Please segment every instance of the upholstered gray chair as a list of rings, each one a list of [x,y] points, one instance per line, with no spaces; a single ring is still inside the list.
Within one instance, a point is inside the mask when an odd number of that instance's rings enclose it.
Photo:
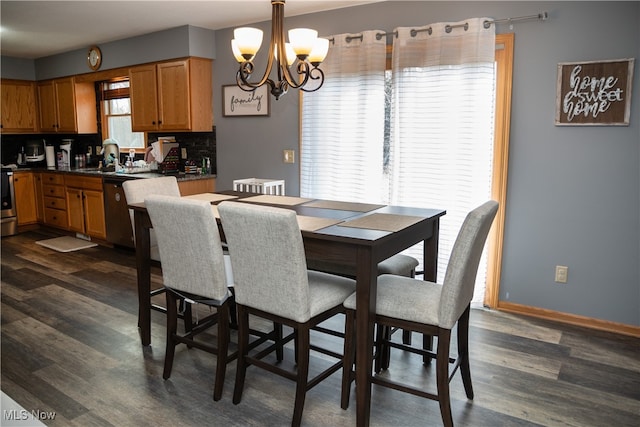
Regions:
[[[489,201],[470,212],[465,219],[453,247],[444,280],[442,285],[425,281],[390,275],[383,275],[378,278],[376,313],[375,319],[378,325],[392,327],[396,326],[437,337],[437,347],[436,352],[413,348],[409,351],[436,359],[436,371],[437,393],[433,394],[406,384],[401,384],[379,375],[372,375],[371,382],[379,385],[438,401],[444,426],[453,426],[450,404],[449,382],[459,367],[467,397],[473,400],[473,392],[469,367],[468,336],[470,307],[480,258],[492,223],[498,209],[498,202]],[[345,360],[343,373],[342,408],[348,408],[351,381],[353,377],[351,370],[355,350],[352,344],[355,325],[356,298],[354,293],[344,302],[347,309],[345,348]],[[450,358],[451,329],[457,324],[457,359]],[[405,344],[387,342],[383,344],[407,350]],[[455,364],[450,377],[449,363]]]
[[[152,195],[161,195],[179,197],[181,196],[176,177],[172,176],[165,176],[163,177],[137,179],[133,179],[124,181],[122,187],[124,191],[126,200],[128,204],[139,203],[144,201],[145,197]],[[155,231],[151,228],[150,233],[150,256],[152,260],[160,261],[157,240],[155,235]],[[135,229],[133,210],[129,210],[131,225],[135,234]],[[135,235],[134,236],[134,245],[135,243]]]
[[[252,364],[296,382],[296,394],[293,414],[292,425],[300,425],[302,417],[306,391],[342,367],[342,355],[310,344],[310,329],[339,313],[344,313],[343,300],[355,291],[355,283],[352,279],[307,269],[303,241],[294,210],[255,205],[248,203],[224,201],[218,205],[222,225],[230,253],[235,282],[235,294],[238,317],[238,362],[233,401],[235,405],[241,402],[247,367]],[[249,352],[249,314],[291,327],[295,331],[275,344],[275,348],[295,338],[295,366],[293,370],[285,369],[287,359],[280,365],[271,364],[263,359],[269,349],[262,352]],[[312,379],[308,379],[309,369],[309,355],[311,349],[338,359],[333,365]]]
[[[167,330],[166,349],[163,378],[168,379],[171,374],[176,346],[181,342],[217,355],[216,376],[213,397],[216,401],[221,399],[227,363],[235,358],[235,355],[228,356],[230,306],[234,303],[230,289],[233,279],[230,268],[224,257],[217,222],[209,202],[166,196],[153,195],[145,198],[145,205],[156,233],[159,251],[162,261],[162,271],[167,303]],[[188,333],[180,336],[177,332],[177,304],[180,300],[190,304],[200,304],[215,308],[217,312],[198,321]],[[217,323],[217,348],[205,342],[195,340],[195,336]]]
[[[398,254],[384,260],[378,264],[378,275],[389,274],[407,277],[414,278],[416,274],[416,268],[419,264],[418,260],[411,256],[402,254]],[[341,275],[346,277],[355,278],[354,267],[326,260],[308,260],[308,269]],[[374,361],[375,371],[378,372],[389,367],[389,350],[386,346],[384,353],[380,352],[376,353]],[[399,329],[397,328],[381,328],[378,332],[382,336],[388,338]],[[403,329],[403,343],[407,345],[411,345],[411,332]],[[431,348],[431,337],[423,336],[423,348]]]

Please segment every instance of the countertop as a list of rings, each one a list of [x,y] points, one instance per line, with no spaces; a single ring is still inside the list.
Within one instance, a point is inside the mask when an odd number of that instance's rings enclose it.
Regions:
[[[52,172],[66,174],[75,174],[96,177],[101,177],[107,180],[121,180],[134,179],[151,178],[165,176],[175,176],[178,181],[183,181],[207,179],[215,178],[217,176],[213,174],[207,174],[203,175],[199,174],[185,174],[184,172],[170,173],[165,174],[157,172],[127,173],[101,170],[97,168],[73,168],[61,170],[57,169],[39,168],[21,168],[13,170],[15,172],[26,171],[37,172]]]

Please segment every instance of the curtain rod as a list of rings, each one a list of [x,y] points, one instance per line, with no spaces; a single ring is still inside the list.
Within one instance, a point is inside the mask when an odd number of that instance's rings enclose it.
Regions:
[[[543,11],[543,12],[533,15],[515,17],[492,20],[485,20],[483,23],[484,28],[488,29],[493,24],[512,23],[517,21],[534,20],[546,21],[548,18],[548,11]],[[445,30],[448,34],[454,28],[461,28],[468,29],[468,23],[462,23],[464,24],[452,25],[446,25]],[[417,30],[413,28],[410,32],[411,36],[414,37],[420,32],[425,32],[432,33],[432,27]],[[392,35],[398,36],[397,31],[391,31],[393,32],[377,33],[375,39],[380,40],[383,36]],[[356,39],[362,40],[363,36],[360,34],[353,36],[347,36],[345,41],[349,42]],[[334,37],[329,40],[334,42]]]

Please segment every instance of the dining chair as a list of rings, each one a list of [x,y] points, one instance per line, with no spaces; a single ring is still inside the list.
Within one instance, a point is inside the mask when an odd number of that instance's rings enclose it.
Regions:
[[[307,269],[302,235],[294,211],[287,209],[236,202],[225,201],[218,205],[223,230],[228,244],[235,281],[235,293],[238,316],[238,358],[233,403],[238,405],[241,401],[248,366],[253,365],[296,382],[296,388],[292,425],[297,426],[301,424],[306,392],[342,367],[342,354],[312,344],[310,340],[310,330],[322,322],[338,314],[344,313],[344,301],[355,289],[355,281],[348,278]],[[293,328],[293,333],[283,337],[266,350],[249,352],[249,314]],[[291,370],[286,367],[287,363],[273,364],[264,359],[265,355],[294,339],[294,365]],[[309,380],[310,350],[335,358],[336,362]]]
[[[470,303],[473,295],[478,266],[491,225],[498,209],[498,203],[491,200],[469,212],[463,223],[453,247],[443,283],[439,284],[393,275],[383,275],[378,278],[375,321],[379,325],[402,328],[437,337],[437,347],[435,352],[428,350],[414,348],[382,338],[382,342],[378,341],[375,346],[385,345],[410,351],[436,360],[436,378],[437,390],[435,394],[408,384],[403,384],[382,375],[369,375],[372,383],[429,399],[438,400],[444,426],[453,426],[450,404],[449,383],[456,371],[460,370],[466,395],[470,400],[474,397],[470,373],[468,344]],[[354,293],[344,301],[347,311],[342,392],[341,406],[346,409],[349,403],[350,387],[353,377],[352,366],[355,353],[353,342],[355,322],[356,297]],[[450,345],[452,329],[457,323],[457,358],[450,357]],[[449,368],[450,364],[454,365],[450,374]]]
[[[168,379],[171,375],[176,346],[182,343],[217,355],[216,370],[213,398],[216,402],[222,395],[227,363],[235,359],[237,353],[228,354],[230,335],[230,307],[233,303],[233,297],[229,288],[234,284],[230,263],[225,261],[217,222],[210,203],[206,201],[184,199],[168,196],[152,195],[145,198],[145,205],[156,233],[159,251],[162,260],[162,274],[166,291],[167,313],[167,335],[163,379]],[[178,302],[194,305],[196,310],[198,304],[216,309],[214,314],[206,316],[194,323],[192,329],[183,335],[177,334]],[[217,323],[217,347],[203,340],[196,340],[195,337]]]
[[[416,269],[419,264],[418,260],[411,256],[403,254],[397,254],[378,263],[378,276],[385,274],[389,274],[407,277],[414,278],[416,274]],[[355,274],[353,267],[328,260],[316,260],[308,260],[308,268],[314,270],[335,274],[342,275],[347,277],[354,278]],[[379,372],[388,368],[390,360],[388,347],[386,347],[384,353],[376,353],[374,359],[375,372]],[[411,345],[411,332],[407,330],[403,330],[402,340],[404,344]],[[380,333],[387,337],[399,330],[398,328],[381,328]],[[431,349],[431,337],[423,336],[423,348]]]

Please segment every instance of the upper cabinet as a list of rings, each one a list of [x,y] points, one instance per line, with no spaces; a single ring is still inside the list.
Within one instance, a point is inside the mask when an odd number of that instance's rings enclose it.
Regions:
[[[197,58],[132,67],[129,71],[130,89],[130,96],[132,112],[132,127],[134,131],[211,131],[213,126],[212,97],[212,60]]]
[[[97,119],[96,96],[94,84],[90,82],[77,83],[73,77],[37,82],[40,119],[40,131],[45,132],[82,133],[97,133]]]
[[[2,79],[0,83],[0,95],[1,101],[0,106],[1,110],[0,127],[3,133],[32,133],[37,132],[38,127],[37,116],[36,88],[35,82],[31,81],[14,80]]]

